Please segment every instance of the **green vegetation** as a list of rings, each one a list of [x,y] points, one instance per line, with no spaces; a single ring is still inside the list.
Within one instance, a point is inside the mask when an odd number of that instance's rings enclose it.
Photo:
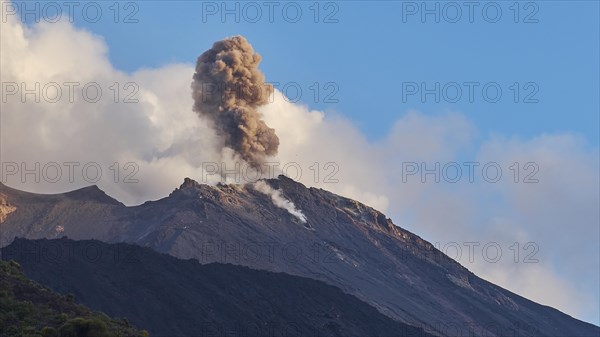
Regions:
[[[77,304],[72,294],[62,296],[41,285],[29,280],[23,273],[19,264],[13,261],[0,261],[0,336],[15,337],[19,336],[28,337],[128,337],[148,336],[147,332],[130,326],[125,319],[112,319],[102,313],[95,312],[84,306]]]

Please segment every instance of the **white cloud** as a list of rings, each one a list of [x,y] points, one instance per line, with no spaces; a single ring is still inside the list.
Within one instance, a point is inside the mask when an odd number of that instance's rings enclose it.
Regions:
[[[2,162],[21,164],[32,170],[39,161],[38,184],[34,175],[26,176],[23,183],[20,174],[1,177],[7,184],[27,190],[42,192],[66,191],[85,186],[96,180],[96,168],[90,168],[86,180],[83,176],[83,166],[92,163],[97,164],[102,174],[97,184],[109,194],[130,205],[165,196],[187,176],[197,176],[203,161],[222,161],[221,154],[217,149],[218,140],[211,129],[191,111],[190,77],[194,70],[191,65],[171,65],[158,69],[141,70],[132,74],[126,74],[113,68],[107,58],[107,48],[102,38],[75,28],[67,22],[37,24],[30,28],[19,23],[12,16],[8,16],[8,21],[2,24],[2,83],[15,83],[19,88],[17,94],[7,96],[2,105]],[[27,95],[22,103],[20,83],[25,83],[27,89],[35,88],[37,82],[40,86],[40,103],[35,103],[35,95]],[[98,84],[102,91],[101,100],[94,102],[95,93],[92,88],[84,98],[82,89],[85,84]],[[44,95],[44,88],[54,82],[61,88],[62,97],[53,104],[54,91]],[[57,162],[63,176],[55,180],[57,170],[49,166],[48,171],[44,171],[44,166]],[[80,83],[73,90],[73,103],[69,98],[69,88],[65,82]],[[126,96],[134,92],[138,103],[125,103]],[[71,172],[64,163],[77,162],[78,166]],[[123,183],[128,178],[139,183]],[[118,175],[115,163],[119,163]]]

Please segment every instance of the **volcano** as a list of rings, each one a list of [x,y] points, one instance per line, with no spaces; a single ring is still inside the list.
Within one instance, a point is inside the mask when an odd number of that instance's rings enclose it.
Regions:
[[[7,246],[16,238],[39,239],[53,239],[65,236],[73,240],[97,240],[109,243],[126,243],[144,247],[181,259],[195,259],[201,264],[219,263],[246,267],[257,271],[274,272],[315,280],[334,287],[374,307],[380,313],[397,322],[421,328],[427,333],[439,336],[599,336],[600,328],[578,320],[553,308],[538,304],[480,278],[418,236],[396,225],[382,213],[361,203],[318,188],[309,188],[284,176],[263,181],[292,203],[303,214],[305,221],[274,204],[270,196],[257,190],[251,185],[205,185],[186,178],[182,185],[165,198],[129,208],[93,186],[63,194],[45,195],[22,192],[0,184],[1,246]]]

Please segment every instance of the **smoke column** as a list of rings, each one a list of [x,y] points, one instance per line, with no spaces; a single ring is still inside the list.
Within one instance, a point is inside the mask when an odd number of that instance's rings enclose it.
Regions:
[[[277,154],[279,140],[274,130],[266,125],[257,109],[268,102],[269,98],[273,91],[273,86],[265,84],[265,78],[258,68],[261,58],[243,36],[235,36],[212,44],[212,48],[205,52],[198,58],[192,85],[192,94],[194,101],[194,111],[200,115],[208,118],[213,123],[217,133],[224,140],[224,145],[231,148],[237,153],[251,166],[259,171],[266,157]]]

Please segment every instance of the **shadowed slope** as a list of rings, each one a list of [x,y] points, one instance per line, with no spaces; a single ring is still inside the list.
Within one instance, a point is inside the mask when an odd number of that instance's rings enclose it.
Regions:
[[[75,297],[91,307],[116,316],[127,316],[132,323],[146,327],[153,336],[222,336],[237,330],[241,335],[260,336],[428,336],[418,329],[393,321],[370,306],[332,286],[310,279],[223,264],[202,265],[193,260],[180,260],[165,254],[160,254],[148,248],[125,244],[108,244],[97,241],[74,241],[66,239],[32,241],[17,239],[9,246],[2,249],[2,256],[19,262],[29,277],[62,293],[73,293]]]

